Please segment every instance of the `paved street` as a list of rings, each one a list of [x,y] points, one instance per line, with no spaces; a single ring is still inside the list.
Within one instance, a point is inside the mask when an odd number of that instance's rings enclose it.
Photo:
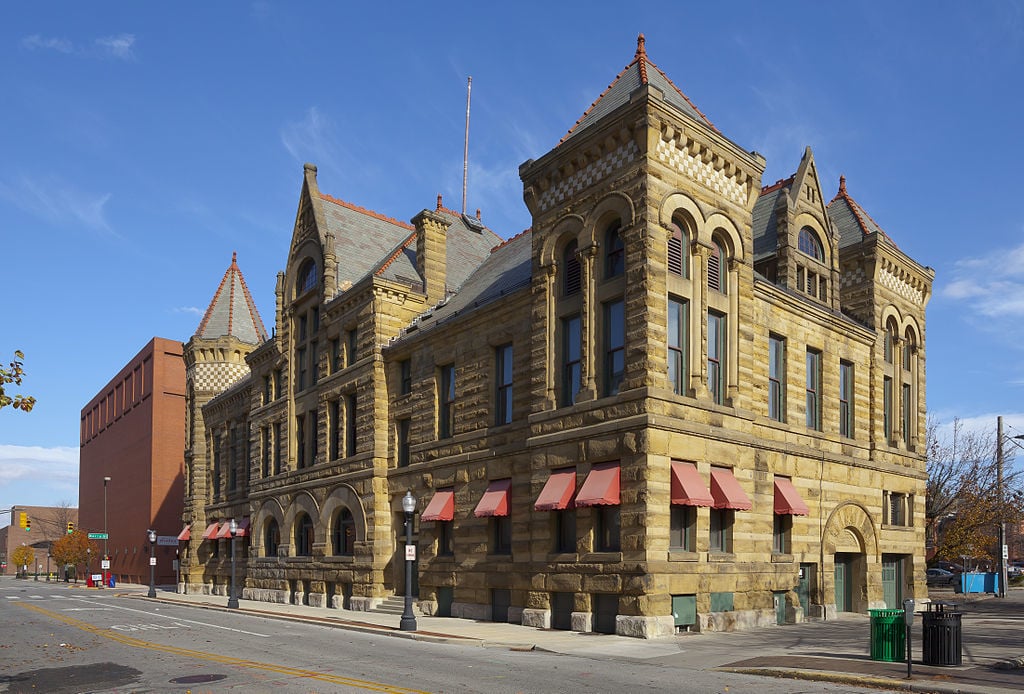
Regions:
[[[1024,654],[1019,628],[1024,619],[1024,590],[1012,590],[1005,600],[979,595],[963,603],[963,666],[953,667],[921,666],[920,619],[915,622],[913,679],[906,680],[906,663],[882,663],[869,660],[869,619],[863,615],[847,615],[838,620],[732,633],[689,634],[649,641],[448,618],[418,617],[418,632],[400,632],[396,615],[240,601],[240,610],[227,610],[225,596],[180,595],[159,589],[157,600],[146,598],[146,586],[124,586],[107,590],[0,579],[0,615],[5,623],[35,623],[36,639],[67,633],[64,643],[82,644],[83,631],[89,640],[81,652],[36,644],[34,652],[14,654],[28,633],[5,628],[0,646],[0,691],[82,691],[86,688],[62,689],[43,665],[57,652],[60,662],[87,669],[104,663],[126,669],[115,681],[99,680],[89,691],[184,691],[181,674],[216,674],[224,679],[199,685],[198,691],[268,691],[268,672],[273,672],[273,691],[498,691],[521,692],[564,691],[583,681],[589,691],[627,691],[675,689],[685,680],[685,691],[777,692],[810,691],[859,691],[866,686],[894,690],[961,692],[1003,692],[1024,690],[1024,670],[996,668]],[[935,599],[958,600],[964,597],[937,591]],[[130,647],[128,652],[111,651],[111,642]],[[48,687],[39,685],[33,678],[52,677]]]

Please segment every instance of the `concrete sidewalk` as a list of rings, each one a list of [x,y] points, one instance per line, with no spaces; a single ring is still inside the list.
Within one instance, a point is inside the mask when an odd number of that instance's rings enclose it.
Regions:
[[[840,619],[739,632],[690,634],[651,640],[525,627],[520,625],[417,615],[417,632],[399,631],[399,615],[239,600],[238,611],[267,618],[304,621],[337,628],[431,642],[549,652],[582,657],[639,661],[671,667],[740,672],[770,676],[835,682],[893,690],[931,692],[1000,692],[1024,690],[1024,669],[1020,669],[1024,647],[1018,625],[1024,617],[1024,590],[1011,590],[1005,598],[934,593],[933,599],[960,601],[963,614],[963,665],[946,667],[921,665],[921,619],[916,618],[912,631],[912,678],[908,680],[906,662],[889,663],[869,660],[870,622],[866,615],[844,614]],[[209,609],[227,610],[227,596],[183,594],[158,589],[156,600]],[[114,591],[120,596],[147,599],[148,586],[119,585]]]

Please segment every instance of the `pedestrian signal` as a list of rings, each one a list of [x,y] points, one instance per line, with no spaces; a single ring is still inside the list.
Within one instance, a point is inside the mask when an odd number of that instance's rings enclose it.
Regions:
[[[67,534],[71,534],[75,532],[75,524],[72,522],[68,522],[67,525]]]

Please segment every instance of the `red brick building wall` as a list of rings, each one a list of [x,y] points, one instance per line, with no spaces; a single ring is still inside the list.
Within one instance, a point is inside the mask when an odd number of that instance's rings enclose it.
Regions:
[[[111,561],[111,572],[122,581],[149,583],[149,545],[145,532],[152,527],[160,536],[179,534],[183,500],[184,438],[185,432],[185,374],[181,342],[154,337],[82,410],[80,424],[80,462],[79,507],[80,528],[87,532],[108,532],[106,545]],[[176,578],[172,563],[175,558],[175,547],[157,547],[156,583],[173,584]],[[106,520],[104,516],[104,477],[111,477],[106,484]],[[100,573],[99,562],[94,562],[92,572]],[[104,541],[97,542],[103,551]]]

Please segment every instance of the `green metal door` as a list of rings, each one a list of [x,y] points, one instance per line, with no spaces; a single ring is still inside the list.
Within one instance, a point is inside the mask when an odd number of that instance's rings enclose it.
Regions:
[[[798,583],[796,589],[803,612],[805,621],[809,616],[809,599],[814,578],[815,565],[808,563],[801,563],[799,569]]]
[[[782,625],[786,624],[786,602],[785,598],[786,592],[781,592],[777,591],[773,593],[774,604],[776,615],[776,621],[777,625]]]
[[[849,602],[847,599],[848,589],[847,591],[848,565],[837,555],[835,559],[834,579],[835,589],[835,602],[837,612],[844,612],[849,610]]]
[[[902,596],[901,585],[902,583],[901,560],[890,555],[883,555],[882,562],[882,579],[883,599],[887,609],[902,609]]]

